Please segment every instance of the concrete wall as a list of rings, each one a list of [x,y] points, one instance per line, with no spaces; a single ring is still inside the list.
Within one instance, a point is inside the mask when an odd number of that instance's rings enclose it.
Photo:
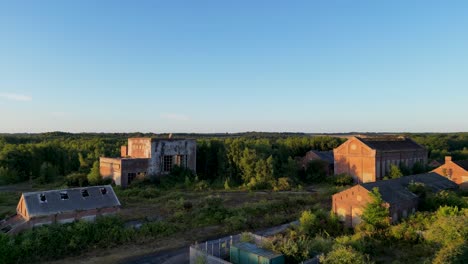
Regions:
[[[152,145],[151,152],[155,154],[151,158],[148,171],[150,175],[155,175],[168,173],[163,170],[163,160],[164,156],[174,156],[173,165],[176,165],[176,161],[175,156],[182,155],[187,157],[187,162],[186,167],[191,170],[195,172],[196,170],[196,140],[178,139],[169,139],[167,140],[153,140]]]
[[[129,175],[137,174],[137,178],[149,175],[160,175],[170,173],[163,170],[163,164],[164,156],[171,156],[172,166],[176,165],[183,166],[195,172],[196,170],[196,141],[183,139],[162,139],[140,138],[128,138],[128,146],[121,146],[121,154],[122,158],[100,158],[100,173],[102,177],[110,177],[114,180],[115,184],[125,187],[129,185]]]
[[[128,141],[128,145],[127,149],[128,153],[128,156],[132,158],[150,158],[152,153],[151,150],[151,138],[129,138]]]
[[[129,173],[133,173],[136,174],[137,178],[140,177],[144,176],[148,174],[148,168],[150,159],[144,158],[129,158],[127,159],[122,159],[122,163],[121,178],[120,185],[123,187],[127,187],[129,183],[128,177]]]
[[[121,176],[122,178],[122,163],[120,158],[109,158],[101,157],[100,160],[100,174],[103,178],[107,178],[108,177],[112,178],[116,185],[121,185],[122,183]]]

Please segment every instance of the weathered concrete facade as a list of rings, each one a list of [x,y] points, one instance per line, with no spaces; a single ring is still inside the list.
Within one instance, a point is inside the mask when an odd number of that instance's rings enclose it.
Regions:
[[[427,150],[410,139],[402,137],[368,138],[352,137],[344,143],[333,150],[334,154],[334,170],[335,174],[340,174],[344,173],[352,175],[356,182],[363,183],[368,182],[372,182],[383,179],[388,173],[392,164],[398,166],[402,164],[410,168],[416,163],[427,164]]]
[[[452,161],[452,156],[445,156],[445,163],[432,171],[437,173],[451,180],[457,184],[463,189],[468,189],[468,160]]]
[[[121,158],[100,158],[100,172],[102,177],[111,177],[117,185],[126,187],[132,180],[150,175],[161,175],[168,174],[174,166],[179,166],[196,172],[196,141],[187,139],[163,139],[141,138],[128,138],[128,146],[121,146]]]

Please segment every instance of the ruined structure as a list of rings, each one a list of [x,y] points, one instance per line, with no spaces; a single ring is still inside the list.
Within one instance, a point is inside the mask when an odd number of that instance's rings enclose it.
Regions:
[[[353,176],[356,182],[362,183],[368,182],[372,182],[383,179],[389,172],[391,164],[398,166],[403,165],[410,168],[416,163],[426,164],[428,155],[426,149],[409,138],[401,137],[371,137],[367,138],[359,137],[352,137],[334,150],[334,168],[335,174],[340,174],[345,173]]]
[[[468,189],[468,160],[452,161],[452,156],[445,156],[445,163],[432,171],[435,172],[451,180],[461,187],[459,188]]]
[[[116,184],[125,187],[137,178],[142,178],[149,175],[161,175],[168,174],[174,166],[179,166],[196,172],[196,141],[185,139],[164,139],[142,138],[128,138],[128,146],[121,146],[121,158],[112,158],[100,157],[100,173],[102,177],[111,177]]]
[[[109,184],[105,186],[96,186],[68,189],[43,191],[23,193],[17,206],[17,214],[0,222],[0,229],[5,233],[14,234],[26,229],[38,226],[55,223],[70,223],[77,220],[94,221],[96,217],[116,213],[120,208],[120,203],[113,189]]]
[[[332,211],[343,221],[346,226],[353,227],[361,222],[361,216],[366,206],[372,199],[369,194],[376,186],[382,198],[385,202],[385,206],[389,209],[389,216],[393,224],[413,213],[417,210],[419,201],[418,196],[410,191],[407,187],[412,183],[420,183],[434,192],[438,192],[442,190],[457,189],[457,185],[439,174],[430,172],[432,173],[421,174],[401,177],[402,178],[360,184],[333,195],[332,198]]]

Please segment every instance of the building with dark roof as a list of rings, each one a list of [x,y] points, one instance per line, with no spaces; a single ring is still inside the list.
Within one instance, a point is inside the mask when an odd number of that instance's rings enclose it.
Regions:
[[[388,174],[391,165],[411,167],[418,163],[425,165],[427,161],[428,154],[426,149],[409,138],[403,137],[388,136],[384,137],[352,137],[338,147],[333,150],[334,156],[334,170],[335,174],[340,174],[345,173],[354,177],[355,181],[360,183],[371,182],[383,179]]]
[[[436,173],[431,172],[429,173],[407,176],[395,179],[359,184],[336,194],[332,196],[332,209],[347,226],[355,226],[361,222],[361,216],[366,205],[373,200],[369,194],[374,188],[378,188],[380,194],[389,210],[392,224],[396,222],[401,218],[405,218],[416,211],[418,207],[419,200],[418,196],[410,191],[407,187],[412,183],[422,183],[426,187],[434,192],[438,192],[444,190],[450,190],[459,188],[455,183]]]
[[[110,185],[103,186],[94,186],[68,189],[43,191],[23,193],[16,208],[17,214],[5,220],[1,225],[2,231],[8,233],[16,233],[22,230],[47,224],[58,223],[70,223],[79,220],[93,221],[99,216],[113,214],[119,210],[121,205],[113,189]]]
[[[432,171],[435,172],[451,180],[457,184],[463,189],[468,189],[468,160],[463,160],[453,161],[451,156],[445,156],[445,163]]]
[[[298,158],[298,160],[299,164],[302,169],[306,169],[308,164],[312,161],[317,160],[323,161],[323,162],[327,164],[327,174],[332,176],[333,172],[334,162],[333,151],[325,151],[309,150],[304,157],[302,157]]]
[[[128,186],[135,178],[143,178],[150,175],[161,175],[168,174],[174,166],[186,168],[196,172],[196,141],[188,139],[175,139],[171,138],[167,139],[147,138],[129,138],[127,146],[121,146],[121,157],[117,158],[100,157],[100,173],[102,177],[107,177],[112,178],[116,185],[124,187]]]

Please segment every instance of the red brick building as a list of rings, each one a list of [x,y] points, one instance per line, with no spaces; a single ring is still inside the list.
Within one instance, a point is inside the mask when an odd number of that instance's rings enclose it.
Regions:
[[[333,150],[334,154],[334,168],[335,174],[340,174],[345,173],[353,176],[358,183],[372,182],[383,179],[389,172],[391,164],[398,165],[403,164],[410,168],[416,163],[427,164],[427,150],[423,147],[412,140],[404,137],[371,137],[367,138],[361,137],[352,137],[341,145]]]
[[[468,160],[452,161],[452,156],[445,156],[445,163],[432,171],[435,172],[451,180],[461,187],[459,188],[468,189]]]
[[[121,205],[110,184],[105,186],[96,186],[68,189],[43,191],[23,193],[17,206],[17,214],[0,222],[0,229],[5,233],[14,234],[26,229],[48,224],[57,223],[70,223],[77,220],[94,221],[96,217],[113,214],[119,211]]]
[[[417,195],[408,190],[409,183],[421,183],[433,191],[436,192],[443,190],[456,189],[458,185],[436,173],[430,173],[422,174],[400,177],[402,178],[373,182],[360,184],[333,195],[332,198],[332,211],[339,216],[346,226],[353,227],[361,222],[361,216],[368,203],[372,201],[369,193],[376,187],[381,195],[386,207],[389,208],[389,216],[393,224],[413,213],[417,210],[419,199]]]
[[[129,138],[127,146],[121,146],[121,157],[117,158],[100,157],[100,173],[102,177],[108,177],[112,178],[116,185],[127,187],[135,178],[142,178],[148,175],[159,175],[168,174],[174,166],[180,166],[196,172],[196,141],[187,139],[172,139],[136,138]]]

